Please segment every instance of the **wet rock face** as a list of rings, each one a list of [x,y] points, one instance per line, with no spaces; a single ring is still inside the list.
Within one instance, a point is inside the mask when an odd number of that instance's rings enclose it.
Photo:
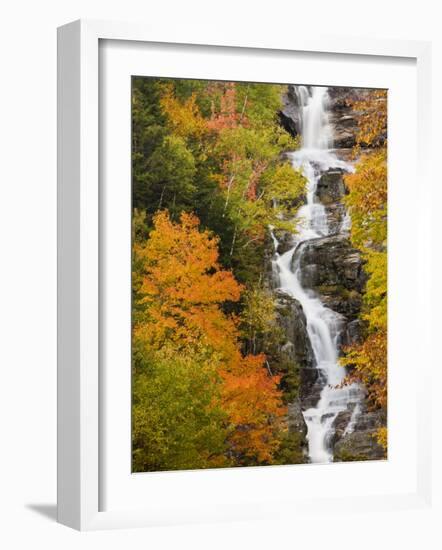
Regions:
[[[278,246],[277,250],[278,254],[282,255],[283,254],[292,248],[293,248],[294,244],[293,234],[287,231],[275,230],[275,235],[278,241]]]
[[[348,408],[350,409],[339,412],[335,419],[333,423],[334,432],[331,444],[335,445],[343,436],[351,420],[353,408]]]
[[[310,240],[304,244],[300,260],[302,282],[305,287],[317,287],[323,285],[340,285],[349,290],[356,290],[360,291],[364,288],[365,279],[362,272],[362,261],[360,252],[352,247],[348,239],[345,235],[333,235]]]
[[[301,399],[302,409],[305,411],[316,406],[320,399],[322,391],[326,383],[326,381],[322,373],[318,372],[314,383],[308,386],[304,386],[304,390],[301,394]]]
[[[342,201],[343,198],[346,193],[346,189],[343,178],[344,174],[341,170],[335,170],[331,169],[323,174],[318,181],[316,192],[316,199],[324,205],[330,234],[338,234],[341,230],[346,213],[346,209]]]
[[[311,389],[315,384],[319,375],[318,371],[315,367],[315,362],[312,347],[308,337],[305,314],[299,301],[282,292],[276,291],[276,302],[277,320],[278,324],[282,329],[286,338],[286,342],[282,347],[282,351],[289,361],[292,361],[299,366],[300,380],[300,398],[311,393]]]
[[[300,433],[304,441],[307,434],[307,428],[302,411],[301,403],[299,399],[297,399],[288,405],[288,425],[289,431],[294,432]]]
[[[345,433],[351,418],[352,412],[351,410],[340,412],[334,422],[334,428],[335,430],[332,443],[335,461],[346,461],[377,460],[386,458],[386,451],[377,443],[376,434],[379,428],[386,423],[382,411],[367,411],[365,407],[358,416],[353,431]]]
[[[375,436],[375,431],[371,430],[365,431],[355,431],[345,436],[334,445],[334,462],[347,461],[355,461],[378,460],[386,458],[384,449],[377,442]]]
[[[337,202],[341,201],[346,191],[343,179],[343,172],[340,170],[333,170],[333,169],[326,172],[319,178],[317,186],[316,195],[319,201],[326,206]]]
[[[280,351],[292,364],[297,365],[299,374],[300,384],[297,398],[288,404],[288,415],[287,419],[289,432],[299,434],[302,448],[306,454],[307,450],[307,426],[302,412],[303,408],[302,401],[304,397],[311,394],[311,389],[317,381],[318,373],[315,364],[312,347],[307,332],[305,315],[299,301],[282,292],[276,291],[276,308],[278,325],[282,328],[286,341],[281,347]]]
[[[340,346],[343,347],[360,344],[363,340],[363,336],[365,328],[364,322],[359,319],[354,319],[346,324],[346,325],[340,336],[339,341]]]
[[[288,85],[286,94],[283,95],[282,99],[283,103],[283,107],[279,114],[281,124],[285,130],[295,137],[301,133],[301,123],[299,99],[294,85]]]
[[[352,148],[356,143],[356,137],[358,133],[358,120],[362,113],[354,110],[351,104],[355,101],[360,101],[367,97],[367,90],[363,90],[355,88],[335,87],[329,88],[330,106],[331,115],[330,116],[330,121],[333,126],[334,132],[334,147],[339,149],[346,148]]]
[[[330,122],[333,127],[334,147],[340,149],[351,149],[356,143],[356,138],[358,131],[358,120],[363,113],[354,110],[351,104],[355,101],[362,101],[367,95],[367,90],[344,87],[330,87],[328,90],[330,101],[329,109],[330,113]],[[283,96],[283,106],[279,114],[280,118],[281,124],[291,135],[296,136],[301,134],[301,124],[299,98],[296,92],[294,85],[289,85],[286,92]]]
[[[325,206],[325,210],[327,217],[327,221],[330,235],[338,234],[342,230],[342,226],[346,215],[346,211],[345,206],[341,203],[334,203],[329,205]]]
[[[301,271],[301,283],[306,288],[310,288],[319,295],[325,305],[345,317],[347,321],[355,320],[361,310],[362,302],[362,293],[367,279],[363,269],[363,261],[359,251],[353,248],[346,235],[333,235],[312,240],[305,244],[300,261]],[[346,341],[355,341],[358,337],[357,331],[362,327],[351,326],[349,333],[347,324],[343,332]]]

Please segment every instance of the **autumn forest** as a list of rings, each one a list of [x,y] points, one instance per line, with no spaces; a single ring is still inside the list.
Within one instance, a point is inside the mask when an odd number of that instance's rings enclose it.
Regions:
[[[386,91],[376,90],[132,77],[132,468],[134,472],[383,459],[387,451],[387,247],[387,110]]]

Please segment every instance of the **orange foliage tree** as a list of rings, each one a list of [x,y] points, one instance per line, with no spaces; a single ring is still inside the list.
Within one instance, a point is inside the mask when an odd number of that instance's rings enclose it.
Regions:
[[[358,146],[362,145],[371,146],[379,146],[385,143],[387,136],[387,90],[371,90],[365,99],[352,103],[353,109],[360,112],[358,119],[358,129],[357,142]]]
[[[221,381],[221,403],[228,416],[229,424],[227,428],[230,455],[241,461],[257,463],[269,463],[278,447],[280,431],[284,428],[282,418],[285,412],[278,387],[279,377],[273,376],[265,369],[265,355],[241,355],[237,318],[222,311],[222,303],[239,301],[242,288],[236,281],[230,271],[222,270],[218,262],[218,239],[206,231],[199,231],[199,219],[194,214],[182,213],[180,223],[173,223],[165,210],[154,215],[154,227],[147,241],[134,243],[134,287],[136,291],[133,335],[136,342],[141,342],[149,349],[159,350],[166,345],[171,345],[181,353],[203,355],[218,366],[217,375]]]
[[[198,230],[199,220],[192,214],[182,213],[180,224],[172,223],[166,210],[156,213],[154,220],[154,229],[146,243],[135,243],[134,248],[135,261],[141,262],[142,272],[137,271],[134,276],[142,278],[138,282],[138,305],[143,306],[144,313],[142,321],[135,326],[135,333],[142,333],[151,346],[158,348],[171,341],[182,347],[207,345],[219,354],[231,354],[231,349],[229,336],[236,336],[235,318],[226,316],[219,306],[222,302],[239,300],[241,287],[235,280],[231,272],[221,270],[218,261],[218,239]]]
[[[224,383],[222,394],[222,405],[228,414],[232,429],[230,433],[229,440],[232,454],[244,458],[246,463],[260,464],[265,463],[271,463],[274,453],[278,450],[281,439],[281,432],[284,428],[283,418],[286,411],[281,400],[281,393],[276,389],[276,385],[280,380],[280,376],[270,376],[264,367],[265,359],[265,354],[241,356],[238,351],[232,358],[231,363],[221,372]]]

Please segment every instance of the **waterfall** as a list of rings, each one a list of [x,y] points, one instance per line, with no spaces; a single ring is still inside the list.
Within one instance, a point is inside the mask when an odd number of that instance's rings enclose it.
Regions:
[[[332,168],[339,168],[345,171],[352,171],[351,165],[337,158],[331,149],[333,140],[333,133],[327,110],[329,99],[327,88],[298,86],[296,90],[300,106],[302,147],[298,151],[291,153],[291,161],[294,168],[301,169],[307,180],[306,202],[299,210],[297,216],[297,233],[293,235],[293,248],[282,254],[277,253],[279,242],[272,233],[275,249],[274,264],[277,268],[279,277],[279,289],[298,300],[301,304],[306,318],[308,335],[322,387],[318,403],[303,412],[307,428],[308,453],[311,463],[325,463],[333,461],[331,440],[334,432],[333,424],[340,411],[354,410],[348,430],[353,430],[360,408],[361,390],[356,384],[341,387],[346,371],[338,362],[338,342],[343,320],[341,315],[325,306],[314,292],[301,284],[302,256],[310,240],[326,236],[329,232],[325,208],[316,198],[316,189],[321,174]],[[341,233],[348,231],[350,220],[347,214]]]

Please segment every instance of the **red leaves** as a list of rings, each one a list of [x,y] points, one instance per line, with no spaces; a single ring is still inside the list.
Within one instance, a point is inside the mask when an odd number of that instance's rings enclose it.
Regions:
[[[236,111],[236,94],[235,83],[231,82],[225,85],[224,91],[220,97],[220,107],[218,111],[213,100],[212,103],[212,112],[211,117],[207,122],[207,128],[217,132],[227,128],[235,128],[238,124],[240,116]]]

